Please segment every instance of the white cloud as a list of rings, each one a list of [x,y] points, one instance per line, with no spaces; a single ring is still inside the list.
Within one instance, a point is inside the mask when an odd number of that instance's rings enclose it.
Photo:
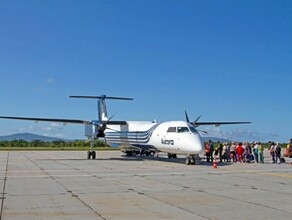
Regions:
[[[50,123],[50,126],[56,128],[62,129],[62,127],[63,125],[59,123]]]
[[[51,84],[55,82],[55,79],[51,77],[49,78],[47,78],[46,81],[47,84]]]
[[[38,123],[34,123],[11,129],[10,130],[7,134],[8,135],[18,133],[30,133],[47,136],[60,138],[69,139],[85,139],[84,134],[84,126],[76,125],[64,125],[61,123],[47,123],[42,122]],[[7,131],[7,127],[5,130]]]
[[[61,125],[57,125],[56,123],[52,123],[48,125],[38,125],[40,124],[29,126],[30,127],[25,127],[19,128],[19,132],[28,132],[43,135],[45,136],[58,137],[66,138],[66,136],[64,133],[63,126]]]
[[[203,129],[209,133],[207,134],[202,134],[203,137],[216,137],[228,139],[234,141],[259,141],[266,142],[271,140],[271,141],[279,139],[279,135],[277,134],[271,133],[267,133],[256,131],[241,129],[237,129],[226,131],[223,130],[218,127],[214,127],[216,128],[209,128]]]

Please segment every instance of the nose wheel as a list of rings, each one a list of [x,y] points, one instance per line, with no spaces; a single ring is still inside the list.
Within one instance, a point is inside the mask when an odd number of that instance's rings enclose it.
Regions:
[[[193,155],[188,155],[186,158],[186,163],[185,161],[186,165],[195,165],[195,159]]]

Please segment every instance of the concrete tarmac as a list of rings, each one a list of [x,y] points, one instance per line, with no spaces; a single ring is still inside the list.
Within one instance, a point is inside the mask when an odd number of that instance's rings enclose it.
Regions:
[[[108,151],[97,152],[97,160],[86,160],[86,152],[52,151],[48,152],[42,151],[35,152],[31,151],[7,152],[1,151],[0,156],[1,219],[19,219],[23,220],[42,219],[128,219],[268,219],[291,219],[292,213],[292,166],[288,164],[272,164],[270,158],[266,155],[266,164],[248,164],[230,163],[218,164],[217,170],[207,163],[191,166],[184,165],[184,157],[169,159],[162,153],[159,158],[139,157],[121,157],[121,153]]]

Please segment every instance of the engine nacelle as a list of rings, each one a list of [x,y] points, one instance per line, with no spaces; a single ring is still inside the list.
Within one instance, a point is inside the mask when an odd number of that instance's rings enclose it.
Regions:
[[[85,125],[85,135],[88,139],[94,137],[96,137],[97,136],[99,132],[98,131],[98,127],[95,125]]]
[[[106,128],[106,125],[101,123],[98,123],[94,121],[91,122],[95,123],[90,125],[85,125],[85,136],[88,138],[93,138],[91,137],[97,138],[101,138],[105,137],[105,133],[104,132]]]

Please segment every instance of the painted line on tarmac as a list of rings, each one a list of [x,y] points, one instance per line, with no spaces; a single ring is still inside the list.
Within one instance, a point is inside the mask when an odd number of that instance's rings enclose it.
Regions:
[[[276,171],[272,169],[270,169],[268,170],[272,172],[270,172],[255,170],[243,170],[241,169],[239,170],[235,168],[232,168],[228,167],[228,169],[225,169],[223,170],[229,172],[244,173],[259,174],[269,176],[274,176],[279,177],[288,178],[292,179],[292,174],[280,173],[274,173],[278,171]],[[283,171],[290,171],[290,169],[286,169],[284,170],[280,170]]]
[[[291,174],[277,173],[263,172],[250,172],[252,173],[264,175],[271,176],[281,177],[288,178],[292,179],[292,175]]]
[[[3,189],[1,195],[2,193],[1,199],[0,197],[1,201],[1,205],[0,216],[0,220],[2,219],[4,211],[4,199],[6,199],[5,194],[6,194],[5,189],[6,191],[6,183],[8,178],[7,175],[8,171],[9,155],[9,151],[7,155],[6,165],[6,169],[4,179]]]

